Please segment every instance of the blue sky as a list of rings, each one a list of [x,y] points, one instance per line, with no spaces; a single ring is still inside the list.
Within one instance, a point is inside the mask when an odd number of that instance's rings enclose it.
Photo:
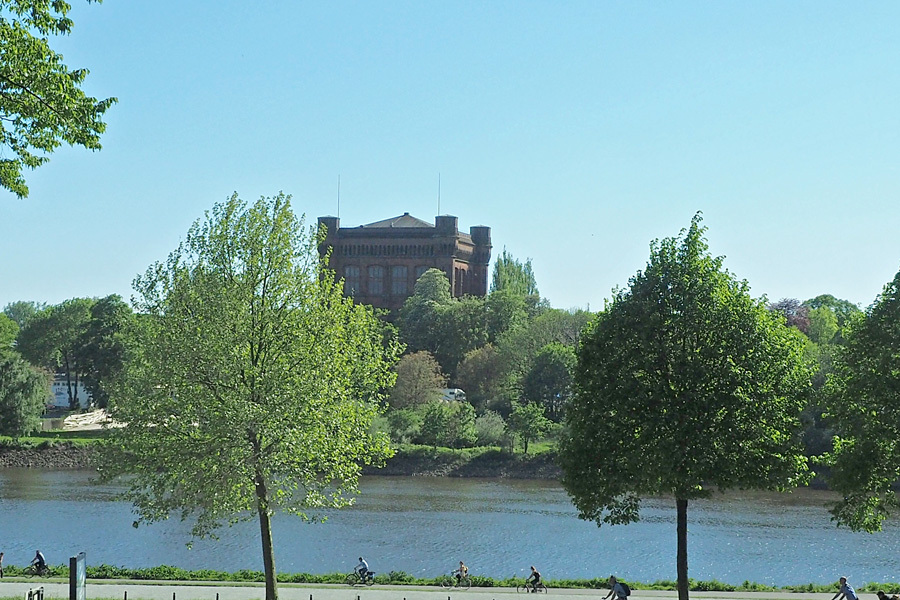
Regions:
[[[98,97],[117,96],[100,153],[63,147],[41,168],[26,175],[32,194],[25,201],[0,191],[0,306],[19,299],[55,303],[76,296],[131,295],[132,278],[175,248],[193,221],[236,190],[247,201],[285,191],[308,222],[336,212],[339,176],[341,225],[354,226],[407,212],[433,223],[440,179],[440,213],[457,215],[461,227],[491,225],[496,256],[504,247],[519,259],[531,258],[541,293],[556,307],[601,309],[604,298],[646,264],[651,239],[675,235],[702,210],[712,253],[726,256],[725,267],[751,284],[754,296],[808,298],[825,292],[867,306],[900,268],[900,35],[900,2],[280,2],[107,0],[101,5],[73,0],[74,33],[53,42],[70,66],[90,68],[86,91]]]

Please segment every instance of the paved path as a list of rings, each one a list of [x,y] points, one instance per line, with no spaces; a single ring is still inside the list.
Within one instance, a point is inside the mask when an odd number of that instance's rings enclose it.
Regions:
[[[494,600],[498,598],[509,600],[518,595],[512,588],[472,588],[468,591],[448,590],[433,587],[376,585],[371,587],[351,587],[344,585],[305,584],[279,584],[279,600],[445,600]],[[263,600],[266,594],[262,584],[183,583],[174,585],[170,582],[88,580],[85,593],[89,599],[133,600]],[[831,600],[834,594],[773,592],[691,592],[690,597],[699,600]],[[69,598],[68,584],[53,580],[26,579],[0,579],[0,597],[15,597],[24,598],[29,589],[43,587],[45,598]],[[566,600],[601,600],[607,590],[551,589],[548,596],[564,596]],[[634,590],[629,600],[677,600],[676,591],[658,591]],[[861,600],[876,600],[875,594],[861,594]]]

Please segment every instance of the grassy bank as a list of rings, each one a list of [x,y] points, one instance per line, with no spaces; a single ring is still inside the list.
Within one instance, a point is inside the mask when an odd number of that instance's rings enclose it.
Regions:
[[[7,436],[0,436],[0,447],[12,449],[39,449],[53,446],[59,444],[68,444],[76,446],[88,446],[94,444],[102,438],[105,433],[101,430],[93,430],[75,431],[57,430],[44,432],[29,436],[14,438]]]
[[[560,474],[555,462],[555,448],[539,445],[526,456],[491,446],[457,449],[405,444],[395,447],[396,455],[382,468],[366,468],[365,475],[406,476],[494,477],[558,479]],[[0,435],[0,452],[7,460],[0,460],[0,465],[10,467],[73,468],[86,468],[90,466],[91,447],[101,440],[105,433],[102,429],[82,431],[51,431],[32,436],[16,438]],[[66,452],[69,448],[78,452]]]
[[[194,581],[233,583],[264,582],[264,575],[262,571],[244,570],[230,572],[211,570],[188,570],[166,565],[149,568],[136,569],[106,565],[87,566],[87,578],[92,579],[107,579],[145,581]],[[750,592],[837,593],[838,582],[822,585],[808,584],[779,587],[745,581],[738,586],[713,580],[705,581],[690,579],[690,591]],[[444,576],[432,578],[422,578],[398,571],[376,574],[376,583],[386,585],[439,586]],[[278,581],[284,583],[343,584],[347,573],[316,574],[302,573],[278,573]],[[550,588],[588,589],[607,589],[607,581],[605,577],[589,579],[544,579]],[[472,574],[472,586],[477,587],[514,587],[524,582],[523,578],[496,578],[479,576]],[[627,580],[628,585],[635,590],[676,590],[675,580],[661,580],[647,583]],[[882,582],[871,582],[855,587],[857,592],[873,593],[881,589],[890,594],[900,593],[900,583]],[[63,565],[51,566],[51,577],[68,578],[68,568]],[[24,567],[6,566],[4,570],[6,576],[23,576]]]

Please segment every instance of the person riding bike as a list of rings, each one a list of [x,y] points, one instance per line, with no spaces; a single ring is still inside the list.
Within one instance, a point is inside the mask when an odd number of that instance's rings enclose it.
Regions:
[[[452,575],[455,575],[457,585],[460,585],[462,579],[468,577],[468,568],[463,561],[459,561],[459,568],[453,571],[452,570]]]
[[[369,567],[367,563],[363,558],[364,557],[359,557],[359,564],[354,568],[354,572],[359,576],[360,580],[365,581],[368,573],[369,573]]]
[[[36,550],[36,553],[30,564],[35,566],[37,572],[40,573],[44,572],[47,568],[46,560],[44,556],[40,550]]]
[[[541,583],[541,575],[532,564],[531,569],[531,574],[526,580],[526,590],[530,584],[531,592],[537,592],[538,585]]]

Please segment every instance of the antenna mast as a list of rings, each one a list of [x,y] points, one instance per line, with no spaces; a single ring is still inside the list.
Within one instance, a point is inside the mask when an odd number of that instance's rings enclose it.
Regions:
[[[337,194],[337,217],[340,218],[340,174],[338,175]]]
[[[437,207],[437,214],[440,215],[441,213],[440,207],[441,193],[441,181],[440,174],[439,172],[438,182],[438,186]]]

